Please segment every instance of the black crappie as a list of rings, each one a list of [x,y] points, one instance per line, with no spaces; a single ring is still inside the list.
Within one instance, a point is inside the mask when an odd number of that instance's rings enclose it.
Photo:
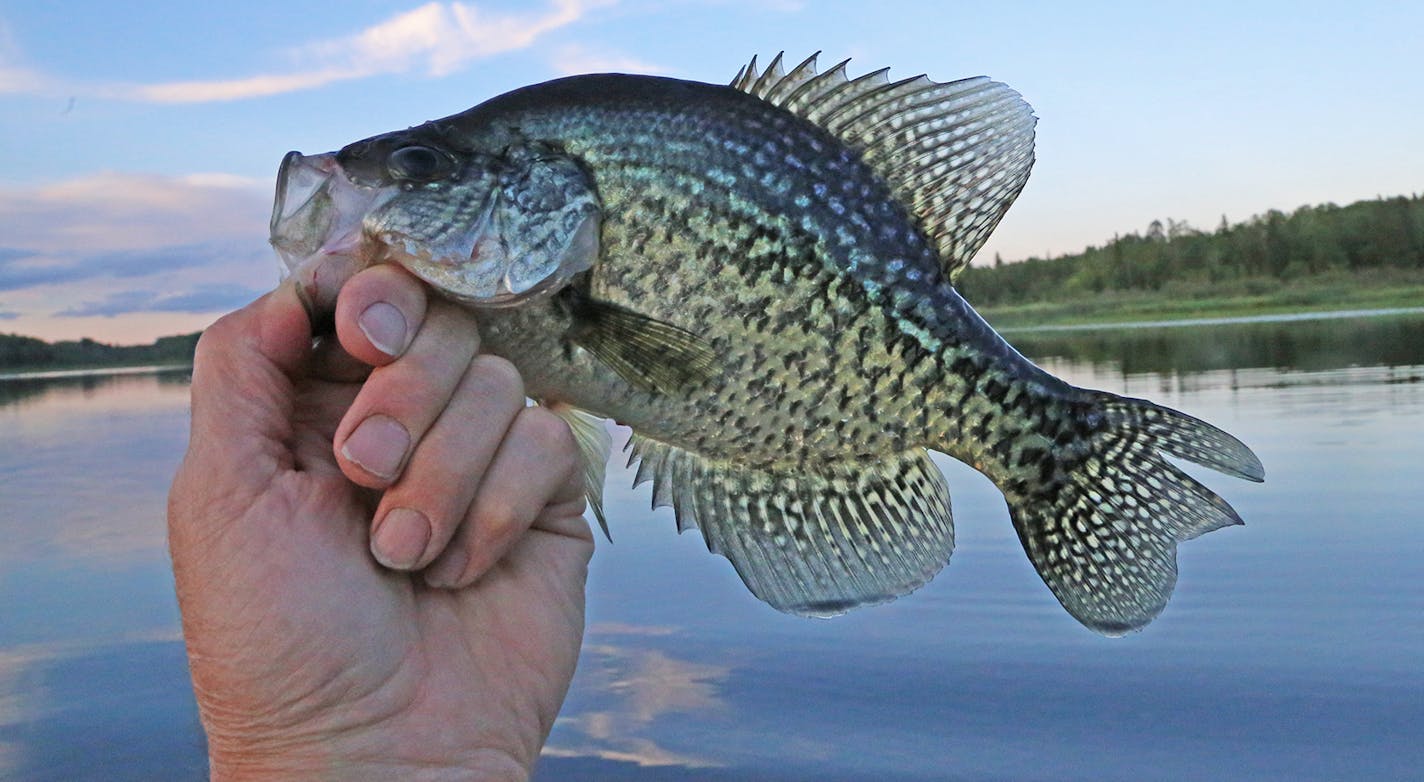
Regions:
[[[1166,453],[1248,480],[1262,480],[1262,465],[1244,444],[1204,422],[1152,403],[1070,386],[1020,356],[964,302],[952,284],[1022,188],[1032,164],[1034,116],[1015,91],[981,77],[940,84],[921,77],[891,83],[882,71],[851,80],[841,65],[818,75],[813,57],[786,74],[777,61],[760,73],[754,60],[729,87],[621,73],[577,76],[519,89],[451,117],[353,143],[337,153],[284,160],[272,222],[273,242],[293,269],[324,253],[354,252],[360,263],[399,262],[451,297],[480,308],[484,345],[520,368],[530,395],[564,412],[590,455],[590,496],[598,513],[603,472],[599,417],[630,425],[639,481],[653,480],[653,504],[673,507],[679,530],[698,527],[711,550],[728,557],[753,593],[782,611],[823,616],[905,595],[933,577],[948,561],[954,542],[948,490],[926,449],[941,450],[983,471],[1003,491],[1027,555],[1065,608],[1088,627],[1112,635],[1140,628],[1162,611],[1175,585],[1177,543],[1241,519],[1226,502],[1166,461]]]

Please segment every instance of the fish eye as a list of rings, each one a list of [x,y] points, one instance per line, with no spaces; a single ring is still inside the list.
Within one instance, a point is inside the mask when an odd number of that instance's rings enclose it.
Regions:
[[[400,148],[391,153],[387,160],[387,169],[393,178],[413,182],[427,182],[444,177],[454,170],[454,162],[449,156],[433,148],[420,145],[412,145]]]

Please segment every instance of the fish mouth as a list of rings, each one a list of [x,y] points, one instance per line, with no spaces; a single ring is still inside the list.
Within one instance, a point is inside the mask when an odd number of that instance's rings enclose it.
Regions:
[[[312,300],[326,302],[349,276],[374,263],[396,263],[450,297],[479,308],[513,307],[552,295],[578,274],[591,268],[599,253],[600,217],[591,185],[580,180],[561,184],[577,197],[554,208],[533,208],[504,193],[497,170],[470,165],[444,185],[457,193],[414,191],[398,183],[354,181],[333,152],[309,155],[294,151],[285,154],[278,170],[268,238],[288,272],[309,288]],[[432,225],[427,206],[433,198],[455,212]],[[564,170],[551,168],[552,175],[573,176]]]
[[[361,222],[367,213],[392,195],[392,188],[362,186],[353,183],[343,170],[334,153],[329,152],[310,156],[292,150],[284,156],[279,168],[269,229],[269,240],[289,270],[295,270],[316,255],[351,254],[359,248],[362,239]]]
[[[293,215],[302,207],[309,203],[316,194],[328,185],[335,168],[319,156],[306,157],[297,151],[290,151],[283,158],[278,172],[273,210],[269,227],[273,237],[278,237]],[[333,157],[329,163],[336,163]]]

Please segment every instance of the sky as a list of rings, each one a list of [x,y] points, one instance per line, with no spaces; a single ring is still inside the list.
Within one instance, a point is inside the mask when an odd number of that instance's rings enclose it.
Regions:
[[[0,0],[0,331],[56,339],[93,338],[125,345],[198,329],[277,284],[279,263],[266,241],[274,173],[285,151],[321,152],[370,135],[449,115],[515,87],[574,73],[621,70],[725,84],[753,54],[799,59],[820,50],[826,65],[851,56],[852,75],[889,66],[893,77],[925,73],[940,82],[983,73],[1022,92],[1039,117],[1036,166],[1026,188],[977,261],[1066,254],[1169,217],[1207,228],[1275,209],[1421,192],[1424,188],[1423,4],[1415,2],[898,2],[797,2],[793,0],[564,0],[440,2],[265,0],[231,3]]]

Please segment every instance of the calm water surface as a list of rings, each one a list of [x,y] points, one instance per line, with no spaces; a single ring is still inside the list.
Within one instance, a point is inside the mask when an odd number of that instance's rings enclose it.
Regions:
[[[589,632],[578,676],[539,769],[539,779],[716,780],[1115,780],[1120,779],[1417,780],[1424,757],[1424,317],[1400,318],[1013,335],[1024,352],[1072,382],[1156,400],[1210,420],[1245,439],[1267,464],[1268,483],[1254,485],[1195,470],[1237,507],[1248,526],[1223,530],[1182,546],[1178,593],[1160,620],[1128,639],[1103,639],[1081,628],[1059,607],[1022,554],[1000,496],[983,477],[943,459],[954,495],[959,542],[951,565],[927,587],[900,601],[826,622],[782,616],[749,597],[726,561],[709,555],[696,535],[676,536],[669,511],[647,512],[648,489],[631,490],[626,472],[611,474],[608,509],[617,545],[601,545],[591,572]],[[184,374],[0,382],[0,778],[20,780],[201,779],[204,743],[189,690],[163,541],[164,494],[186,438],[187,384]]]

